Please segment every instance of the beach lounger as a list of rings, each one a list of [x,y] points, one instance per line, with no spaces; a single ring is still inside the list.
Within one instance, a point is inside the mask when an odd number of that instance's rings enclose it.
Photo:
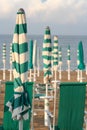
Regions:
[[[3,124],[4,125],[0,126],[0,130],[18,130],[19,125],[18,122],[20,121],[14,120],[13,120],[11,116],[13,116],[11,114],[7,109],[5,105],[8,100],[12,97],[13,93],[13,89],[14,87],[13,82],[6,82],[5,87],[5,91],[4,106],[4,111]],[[29,96],[31,107],[32,105],[32,101],[33,93],[32,95],[33,91],[33,82],[28,82],[27,85],[27,89]],[[29,115],[30,115],[28,120],[24,121],[23,122],[23,130],[30,130],[31,116],[31,108],[29,111]]]
[[[71,82],[73,83],[69,82],[67,83],[61,83],[60,86],[60,95],[59,99],[60,97],[59,101],[60,99],[59,104],[59,111],[57,124],[55,130],[83,130],[84,116],[85,101],[86,91],[86,85],[87,83]]]

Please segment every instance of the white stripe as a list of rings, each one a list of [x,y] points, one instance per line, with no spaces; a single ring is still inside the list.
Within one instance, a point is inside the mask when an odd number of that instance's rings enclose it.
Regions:
[[[49,65],[51,62],[51,60],[44,59],[43,62],[45,64]]]
[[[17,72],[16,71],[14,68],[13,71],[14,78],[19,78],[20,77],[22,81],[22,83],[26,82],[27,80],[28,72],[27,72],[20,74]]]
[[[17,107],[17,108],[13,110],[12,114],[12,118],[15,119],[19,119],[20,117],[20,113],[21,113],[29,109],[30,107],[31,106],[25,107],[25,105],[23,110],[22,111],[22,107]],[[26,117],[24,116],[25,119],[28,119],[29,117],[29,113],[27,111]]]
[[[51,56],[51,52],[47,51],[43,51],[42,53],[44,57],[45,54],[47,56]]]
[[[16,20],[16,24],[25,24],[26,23],[25,19],[26,21],[25,16],[24,14],[17,14]]]
[[[14,88],[14,91],[17,92],[24,92],[23,86],[17,86],[17,88]],[[15,99],[21,96],[20,95],[20,94],[14,94]]]
[[[44,40],[49,39],[51,39],[51,35],[49,34],[45,34],[44,36]]]
[[[26,42],[27,42],[26,35],[26,33],[19,34],[15,33],[14,34],[13,39],[13,43],[17,43],[22,44]]]
[[[51,47],[51,44],[49,43],[44,44],[43,42],[43,48],[50,47]]]
[[[54,36],[54,41],[58,41],[58,36]]]
[[[22,64],[28,61],[28,56],[27,52],[22,54],[17,54],[19,53],[15,52],[13,53],[12,54],[12,59],[13,63],[15,61],[18,63]]]

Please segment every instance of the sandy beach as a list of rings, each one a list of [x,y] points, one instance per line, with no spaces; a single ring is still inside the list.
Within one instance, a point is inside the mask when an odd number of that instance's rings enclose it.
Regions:
[[[44,126],[44,100],[41,101],[37,99],[35,99],[34,103],[35,113],[38,115],[34,116],[34,129],[37,130],[48,130],[48,128]],[[70,74],[71,75],[70,80],[68,80],[68,76],[67,71],[62,71],[62,76],[61,80],[59,80],[59,72],[57,72],[57,80],[58,80],[61,82],[77,82],[77,72],[75,71],[71,71]],[[2,124],[3,115],[4,103],[4,97],[5,87],[4,85],[0,85],[3,87],[0,87],[0,93],[1,91],[0,96],[0,124]],[[43,83],[43,73],[44,72],[40,71],[40,76],[38,77],[36,77],[36,83],[44,84]],[[53,100],[50,100],[49,103],[50,108],[49,108],[52,113],[53,111]],[[9,81],[10,79],[9,71],[7,69],[6,72],[6,80],[4,81]],[[83,82],[87,82],[87,76],[84,70],[83,75]],[[3,81],[3,71],[0,71],[0,80]],[[57,117],[58,109],[58,100],[57,98],[57,103],[56,107],[57,105],[56,111],[56,115]],[[39,101],[39,105],[38,107],[38,103]],[[54,77],[53,78],[54,80]],[[57,96],[58,98],[58,95]]]

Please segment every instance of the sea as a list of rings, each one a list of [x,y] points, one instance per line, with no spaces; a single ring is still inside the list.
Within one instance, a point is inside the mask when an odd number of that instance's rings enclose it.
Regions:
[[[59,48],[61,45],[62,51],[62,70],[67,70],[67,53],[68,45],[70,45],[71,53],[70,51],[71,61],[71,70],[76,70],[77,68],[77,51],[79,42],[82,41],[83,45],[84,55],[84,61],[86,65],[87,63],[87,35],[59,35],[58,38],[58,44]],[[10,69],[10,44],[11,44],[13,39],[13,35],[0,35],[0,58],[1,56],[0,61],[0,69],[3,69],[3,61],[2,57],[3,53],[3,43],[7,44],[6,45],[6,69]],[[27,35],[27,36],[28,45],[31,39],[33,40],[36,40],[37,42],[37,47],[40,48],[40,57],[39,55],[40,63],[40,70],[44,69],[43,68],[42,50],[43,40],[44,36],[42,35]],[[52,41],[52,46],[53,44],[53,38],[54,36],[51,37]]]

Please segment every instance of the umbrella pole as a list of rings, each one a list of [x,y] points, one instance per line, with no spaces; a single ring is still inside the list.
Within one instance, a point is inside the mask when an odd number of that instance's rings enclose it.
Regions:
[[[19,130],[23,130],[23,119],[20,119],[19,122]]]
[[[80,79],[80,72],[78,68],[77,70],[77,81],[81,80]]]
[[[31,83],[32,79],[32,69],[30,69],[30,75],[29,80]]]
[[[82,82],[82,70],[80,70],[80,82]]]
[[[86,76],[87,74],[87,63],[86,65]]]
[[[3,80],[5,80],[5,64],[6,64],[4,60],[3,62]]]
[[[49,126],[48,121],[48,116],[46,112],[47,111],[49,111],[49,102],[47,98],[46,99],[45,97],[45,101],[44,108],[45,106],[44,117],[44,124],[45,126]],[[48,84],[46,84],[46,97],[48,96]]]
[[[59,79],[63,78],[62,77],[61,72],[61,63],[59,66]]]
[[[53,118],[53,130],[55,130],[55,122],[56,110],[56,94],[57,82],[56,83],[57,79],[57,71],[55,69],[55,75],[54,88],[54,105]]]
[[[34,67],[34,83],[36,80],[36,67]]]
[[[12,79],[12,63],[10,63],[10,82]]]
[[[68,80],[70,80],[70,61],[68,64]]]

